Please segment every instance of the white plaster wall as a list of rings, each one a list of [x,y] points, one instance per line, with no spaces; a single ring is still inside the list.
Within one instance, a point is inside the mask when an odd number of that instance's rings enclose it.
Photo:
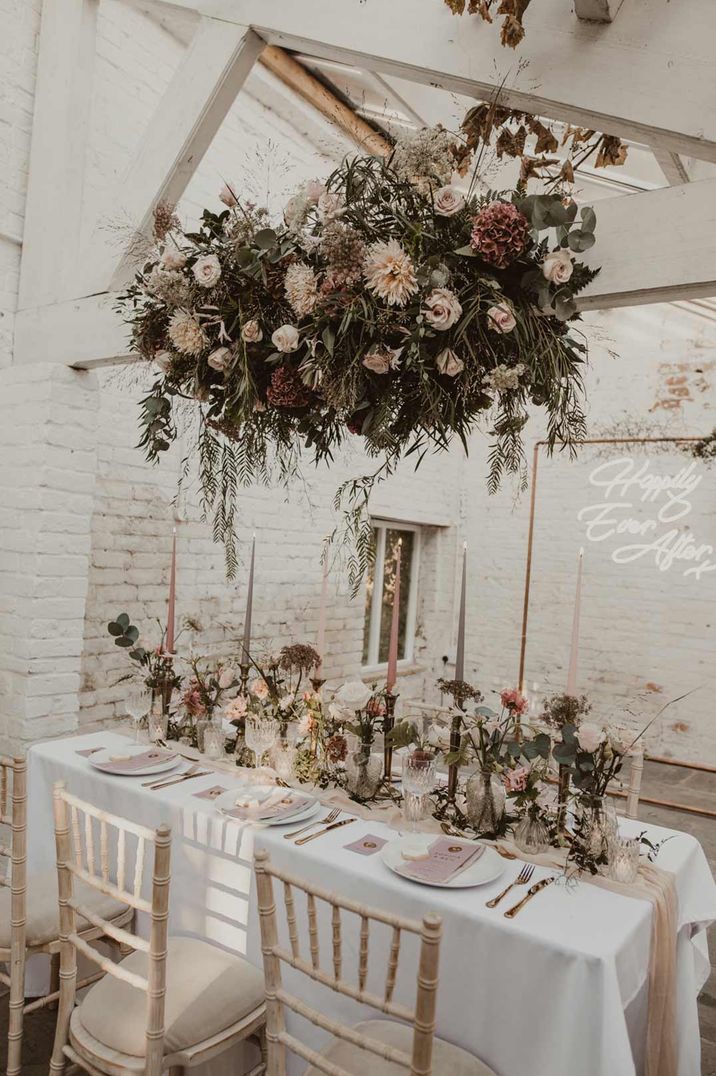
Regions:
[[[58,615],[56,637],[40,646],[46,662],[74,655],[80,695],[49,694],[46,721],[34,702],[27,737],[58,731],[56,716],[71,700],[83,725],[110,720],[121,710],[123,657],[106,635],[105,622],[123,608],[142,626],[164,615],[172,522],[179,519],[179,615],[193,614],[206,626],[200,647],[228,653],[241,627],[245,576],[227,584],[222,561],[190,493],[173,505],[181,448],[150,468],[136,448],[136,387],[105,371],[78,396],[74,417],[63,383],[61,413],[65,453],[54,488],[69,489],[76,469],[70,445],[89,408],[98,437],[80,453],[95,488],[89,522],[89,576],[84,623]],[[447,524],[425,530],[419,609],[418,668],[402,686],[403,696],[435,697],[433,681],[453,647],[457,552],[464,536],[470,541],[468,664],[475,679],[488,691],[516,681],[529,500],[509,487],[492,499],[484,491],[486,438],[477,435],[467,463],[459,451],[427,461],[415,476],[408,466],[375,496],[375,514]],[[632,565],[614,565],[609,544],[587,545],[579,683],[606,715],[626,704],[646,715],[680,692],[701,689],[656,726],[651,745],[683,757],[716,757],[713,714],[714,574],[695,582],[642,561]],[[590,426],[597,431],[637,417],[645,432],[702,433],[710,429],[716,325],[692,311],[664,305],[593,316],[593,361],[589,376]],[[259,546],[255,630],[267,643],[314,637],[320,589],[319,543],[333,525],[332,494],[342,477],[362,472],[358,448],[329,471],[306,469],[306,490],[247,490],[241,504],[239,534],[242,556],[255,529]],[[190,220],[228,178],[278,207],[287,191],[303,179],[327,171],[347,146],[301,104],[287,110],[285,95],[265,73],[254,73],[182,201],[181,214]],[[87,226],[113,180],[120,176],[183,52],[181,42],[118,0],[103,0],[100,9],[98,55],[87,164]],[[586,542],[575,512],[592,498],[587,480],[594,460],[586,449],[578,462],[542,462],[527,657],[527,682],[541,692],[563,687],[567,660],[577,549]],[[32,105],[39,0],[0,0],[0,366],[10,366]],[[351,601],[338,569],[332,574],[327,670],[332,679],[357,672],[364,626],[362,598]],[[0,576],[13,591],[18,528],[34,526],[22,497],[12,492],[0,523]],[[72,554],[72,524],[59,522],[45,560],[24,561],[35,603],[43,601],[48,574],[63,579],[61,557]],[[20,654],[12,669],[6,659],[20,626],[0,608],[1,690],[7,700],[18,676],[45,675]],[[686,524],[704,541],[715,541],[714,473],[706,469]],[[13,488],[28,447],[27,430],[16,438],[6,411],[0,492]],[[67,598],[82,585],[75,560],[67,577]],[[675,470],[681,460],[653,458],[652,469]],[[123,225],[121,204],[106,224]],[[21,421],[32,429],[33,413],[31,404]],[[21,389],[0,399],[9,408]],[[540,435],[539,419],[529,437]]]

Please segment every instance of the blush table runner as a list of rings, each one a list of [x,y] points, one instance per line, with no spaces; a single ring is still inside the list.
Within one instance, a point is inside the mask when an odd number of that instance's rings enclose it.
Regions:
[[[195,794],[218,784],[238,788],[248,775],[227,770],[151,793],[138,778],[108,776],[94,770],[76,751],[94,746],[120,747],[123,736],[106,731],[33,746],[29,753],[29,858],[31,870],[53,866],[51,790],[55,780],[63,779],[71,791],[101,807],[152,827],[166,821],[173,829],[170,930],[203,937],[260,965],[260,948],[252,866],[254,847],[266,847],[275,863],[293,873],[378,908],[418,918],[436,911],[444,920],[436,1033],[477,1055],[500,1076],[562,1076],[647,1076],[650,975],[655,906],[650,895],[618,892],[601,884],[550,885],[512,921],[503,917],[510,898],[494,910],[484,905],[516,875],[520,863],[506,861],[502,877],[479,888],[445,889],[419,885],[388,870],[379,854],[359,857],[347,847],[369,834],[392,840],[397,818],[345,806],[360,820],[299,848],[282,836],[291,826],[261,826],[221,817],[213,803]],[[709,972],[704,928],[716,918],[716,886],[700,844],[688,834],[678,833],[659,852],[656,869],[672,878],[675,894],[674,1048],[676,1076],[701,1076],[696,997]],[[371,928],[368,989],[380,991],[390,939]],[[396,986],[396,1000],[413,1003],[418,955],[407,947]],[[234,1053],[203,1066],[201,1076],[239,1076],[242,1062]],[[321,986],[300,978],[301,997],[330,1015],[332,999]],[[347,917],[343,969],[348,976],[358,969],[358,923],[351,941]],[[626,820],[621,829],[629,836],[644,831],[656,843],[674,831]],[[331,958],[331,914],[319,904],[319,946]],[[308,926],[298,914],[301,949],[309,953]],[[304,1036],[310,1045],[320,1047],[324,1034],[314,1028]],[[351,1006],[350,1018],[357,1021],[375,1014]],[[555,871],[536,865],[534,882]],[[296,986],[288,969],[287,986]],[[289,1076],[303,1071],[298,1063]]]

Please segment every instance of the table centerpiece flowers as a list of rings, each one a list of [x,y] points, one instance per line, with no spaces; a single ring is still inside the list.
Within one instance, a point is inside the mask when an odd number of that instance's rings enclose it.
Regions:
[[[196,452],[205,508],[214,512],[215,536],[225,542],[229,575],[237,568],[233,534],[237,488],[273,474],[287,482],[296,474],[301,449],[308,449],[316,462],[332,459],[345,441],[359,436],[368,455],[381,460],[371,474],[345,483],[338,492],[346,529],[355,542],[354,583],[366,568],[366,551],[358,540],[368,525],[364,514],[370,489],[408,455],[446,449],[456,437],[463,443],[482,418],[490,417],[489,487],[496,488],[505,474],[525,472],[522,433],[533,405],[546,408],[548,446],[575,446],[585,434],[582,401],[586,344],[571,324],[577,316],[575,297],[596,275],[578,256],[594,244],[595,212],[557,194],[528,195],[524,187],[505,192],[484,191],[476,174],[460,187],[451,185],[456,166],[469,167],[470,153],[457,138],[437,126],[400,139],[388,161],[362,155],[346,161],[325,180],[306,183],[284,207],[284,220],[269,226],[268,214],[225,187],[221,212],[205,209],[197,230],[184,230],[169,207],[157,207],[153,246],[118,305],[131,330],[131,346],[153,365],[157,377],[141,405],[142,446],[153,461],[177,439],[179,407],[190,407],[198,418]]]
[[[378,689],[376,685],[370,686],[359,680],[345,682],[335,693],[329,710],[341,725],[343,733],[353,734],[357,741],[353,750],[349,750],[345,762],[345,787],[352,797],[361,802],[373,800],[381,787],[383,775],[383,756],[372,751],[377,732],[382,728],[386,711],[385,688]]]

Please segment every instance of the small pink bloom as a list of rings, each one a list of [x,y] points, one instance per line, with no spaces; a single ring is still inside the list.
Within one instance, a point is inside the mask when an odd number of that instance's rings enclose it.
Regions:
[[[507,709],[513,714],[517,716],[522,716],[529,710],[529,700],[518,690],[512,689],[502,691],[500,696],[503,707]]]
[[[258,677],[249,682],[249,689],[259,700],[265,700],[269,694],[268,686],[265,680]]]
[[[513,330],[516,325],[516,319],[510,306],[506,303],[502,303],[491,307],[487,312],[487,316],[489,321],[489,327],[494,331],[504,334]]]
[[[510,770],[505,774],[503,779],[506,789],[510,792],[521,792],[526,790],[530,771],[527,767],[520,766]]]
[[[234,669],[230,666],[225,666],[221,671],[218,679],[219,687],[223,689],[227,689],[231,687],[235,679],[235,674]]]

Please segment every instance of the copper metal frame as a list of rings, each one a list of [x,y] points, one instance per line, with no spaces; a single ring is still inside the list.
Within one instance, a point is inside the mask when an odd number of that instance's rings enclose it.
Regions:
[[[534,536],[536,512],[536,500],[538,469],[540,448],[547,447],[548,441],[539,441],[534,444],[533,455],[530,500],[530,509],[521,632],[518,682],[522,691],[524,687],[524,680],[528,622],[532,569]],[[665,443],[695,443],[705,438],[695,436],[682,437],[638,437],[585,439],[580,445],[603,445]],[[716,811],[654,798],[640,797],[641,802],[670,809],[716,818]],[[716,774],[716,766],[673,759],[662,756],[645,755],[646,760],[660,764],[675,766]]]

